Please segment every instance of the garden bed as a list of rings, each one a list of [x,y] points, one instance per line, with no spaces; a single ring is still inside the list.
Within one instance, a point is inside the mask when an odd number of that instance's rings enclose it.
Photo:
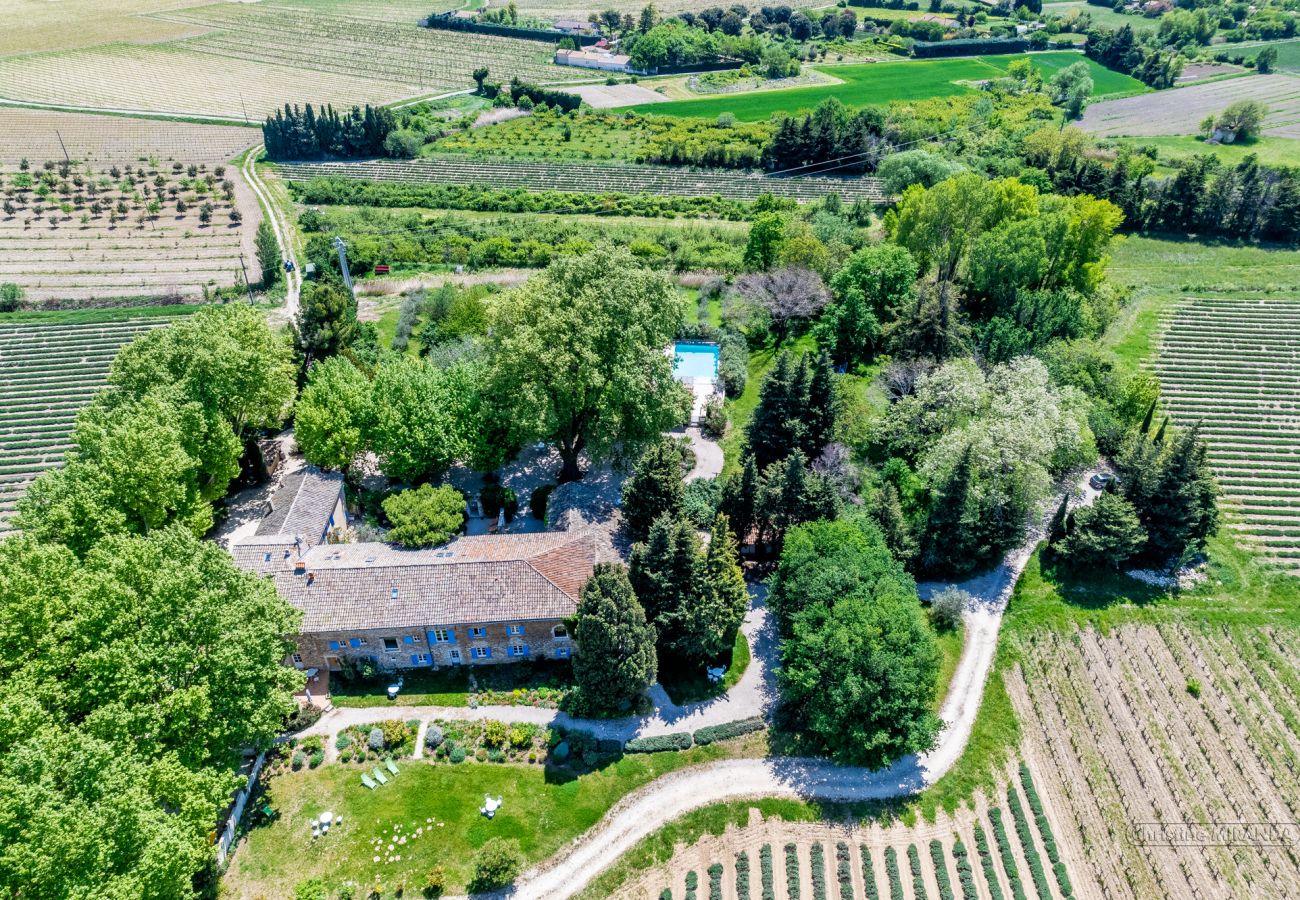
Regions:
[[[421,706],[475,707],[492,705],[529,706],[555,709],[573,688],[572,666],[569,662],[538,661],[478,667],[454,667],[435,670],[403,670],[404,685],[396,700],[390,701],[386,692],[397,676],[391,673],[366,680],[349,683],[334,677],[331,684],[331,700],[336,707]]]

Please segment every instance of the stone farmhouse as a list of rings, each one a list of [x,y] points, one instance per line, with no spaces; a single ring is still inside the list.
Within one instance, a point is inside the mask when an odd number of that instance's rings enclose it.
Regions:
[[[565,623],[576,614],[578,597],[596,562],[596,542],[590,534],[579,531],[461,537],[437,548],[410,550],[379,542],[343,543],[347,528],[343,476],[310,468],[286,475],[255,535],[237,543],[231,551],[237,566],[272,579],[282,597],[304,613],[293,664],[299,668],[338,672],[345,661],[372,660],[382,671],[516,661],[531,658],[569,658],[575,647]]]

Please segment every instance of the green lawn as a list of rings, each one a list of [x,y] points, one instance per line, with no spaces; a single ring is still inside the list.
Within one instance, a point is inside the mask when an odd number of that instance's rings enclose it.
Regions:
[[[1133,146],[1151,146],[1158,149],[1160,161],[1185,159],[1197,154],[1212,154],[1226,164],[1234,165],[1250,154],[1257,154],[1261,163],[1288,166],[1300,166],[1300,139],[1265,136],[1251,141],[1227,145],[1206,143],[1202,137],[1187,134],[1187,136],[1127,138],[1118,140]]]
[[[945,699],[964,646],[964,633],[961,628],[943,630],[937,631],[937,642],[941,655],[940,667],[937,675],[935,697],[932,706],[936,714],[940,709]]]
[[[1143,16],[1118,13],[1111,9],[1087,3],[1082,0],[1069,0],[1069,2],[1052,2],[1049,7],[1044,9],[1045,13],[1057,15],[1065,19],[1071,19],[1086,12],[1090,16],[1094,26],[1117,30],[1128,24],[1137,35],[1156,31],[1159,26],[1159,18],[1148,18]]]
[[[688,673],[671,671],[661,663],[659,671],[659,680],[672,702],[679,705],[711,699],[721,696],[737,684],[747,669],[751,658],[748,641],[743,632],[738,632],[729,659],[721,663],[727,666],[722,682],[712,683],[701,672]]]
[[[1023,54],[827,67],[819,70],[842,80],[844,84],[828,85],[731,95],[725,97],[633,106],[635,111],[660,115],[699,117],[714,117],[723,112],[732,112],[738,120],[755,121],[767,119],[775,113],[790,113],[813,108],[824,99],[835,97],[851,107],[961,94],[975,89],[958,81],[981,81],[1003,76],[1010,61],[1027,57]],[[1073,51],[1056,51],[1028,55],[1046,78],[1076,62],[1084,61],[1092,71],[1095,96],[1144,92],[1148,89],[1135,79],[1102,67]]]
[[[297,882],[320,877],[331,892],[348,880],[366,888],[379,882],[389,897],[404,883],[407,897],[418,897],[425,873],[435,864],[445,866],[453,892],[459,893],[468,879],[472,852],[491,837],[516,838],[530,863],[549,857],[568,841],[593,826],[610,807],[629,792],[670,771],[734,755],[762,754],[763,734],[679,752],[625,756],[599,770],[579,776],[534,765],[402,761],[400,774],[373,792],[360,783],[358,770],[335,763],[273,777],[268,797],[281,815],[271,824],[253,829],[239,846],[223,883],[230,897],[290,897]],[[395,850],[401,861],[374,863],[373,838],[392,835],[396,824],[409,841]],[[343,823],[313,842],[309,822],[326,810],[343,816]],[[500,795],[505,802],[493,821],[478,814],[484,794]],[[425,832],[413,838],[418,827]]]

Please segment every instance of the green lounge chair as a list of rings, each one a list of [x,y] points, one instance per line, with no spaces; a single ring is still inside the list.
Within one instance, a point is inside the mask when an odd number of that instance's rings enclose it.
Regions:
[[[381,785],[387,783],[387,778],[383,775],[377,765],[370,773],[371,777],[375,779]]]
[[[393,761],[391,757],[385,760],[385,764],[388,771],[394,776],[399,774],[399,770]]]
[[[376,788],[377,786],[376,782],[366,773],[361,773],[361,780],[364,786],[372,790]]]

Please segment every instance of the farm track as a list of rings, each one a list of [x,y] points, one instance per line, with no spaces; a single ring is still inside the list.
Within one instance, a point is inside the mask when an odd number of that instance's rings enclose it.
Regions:
[[[1101,895],[1108,898],[1162,896],[1213,898],[1229,896],[1292,898],[1300,889],[1300,859],[1292,848],[1263,846],[1171,846],[1137,840],[1140,823],[1295,822],[1300,809],[1300,690],[1297,686],[1294,631],[1241,626],[1194,626],[1167,624],[1120,626],[1104,637],[1093,630],[1066,635],[1043,631],[1022,638],[1019,669],[1007,677],[1008,689],[1024,725],[1025,751],[1062,847],[1080,846],[1089,864],[1074,866],[1071,874],[1095,879]],[[1203,685],[1197,697],[1184,688],[1191,677]]]
[[[732,199],[750,201],[766,193],[808,202],[835,193],[848,203],[859,199],[875,203],[884,199],[882,182],[874,178],[791,177],[779,178],[728,170],[698,170],[652,165],[606,165],[554,163],[494,162],[441,157],[414,161],[377,161],[334,163],[284,163],[277,166],[282,177],[290,181],[306,181],[321,177],[338,177],[379,182],[424,183],[579,193],[617,193],[699,197],[716,195]]]
[[[1161,382],[1164,407],[1172,422],[1182,427],[1199,426],[1210,451],[1211,463],[1223,489],[1225,505],[1234,513],[1234,529],[1267,557],[1294,571],[1300,571],[1300,533],[1278,525],[1291,522],[1300,527],[1300,300],[1270,299],[1190,298],[1168,318],[1154,369]]]
[[[7,524],[28,484],[43,472],[60,464],[70,447],[69,438],[78,412],[104,384],[110,365],[120,347],[144,331],[167,324],[170,319],[145,317],[118,322],[80,325],[0,324],[0,536],[9,531]]]

